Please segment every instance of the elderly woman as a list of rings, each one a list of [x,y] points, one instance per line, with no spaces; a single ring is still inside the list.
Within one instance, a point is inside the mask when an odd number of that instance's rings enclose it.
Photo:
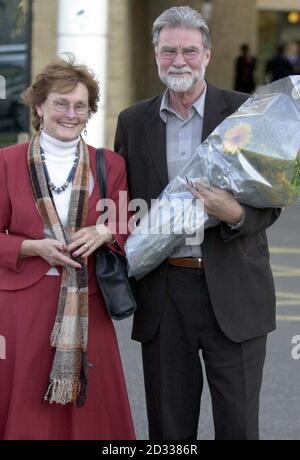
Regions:
[[[6,340],[6,360],[0,360],[0,439],[134,439],[134,431],[115,333],[112,322],[108,315],[94,275],[94,251],[102,245],[108,244],[117,251],[121,251],[127,235],[112,234],[107,225],[95,225],[100,214],[95,210],[99,197],[96,179],[96,149],[85,144],[81,135],[91,114],[96,112],[99,95],[98,85],[92,73],[84,66],[60,59],[47,65],[24,94],[23,99],[31,109],[34,127],[37,132],[29,144],[16,145],[0,150],[0,333]],[[119,191],[127,191],[126,175],[123,159],[113,152],[105,150],[107,176],[107,197],[115,201],[117,210]]]

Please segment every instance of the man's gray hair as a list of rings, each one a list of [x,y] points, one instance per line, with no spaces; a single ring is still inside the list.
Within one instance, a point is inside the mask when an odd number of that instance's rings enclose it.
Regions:
[[[208,24],[200,13],[194,9],[193,9],[188,6],[181,6],[179,7],[173,7],[166,10],[156,19],[153,25],[152,31],[153,41],[154,46],[157,47],[159,42],[160,34],[161,30],[165,27],[174,28],[178,27],[187,28],[197,28],[202,32],[204,48],[211,49],[211,32],[210,28]]]

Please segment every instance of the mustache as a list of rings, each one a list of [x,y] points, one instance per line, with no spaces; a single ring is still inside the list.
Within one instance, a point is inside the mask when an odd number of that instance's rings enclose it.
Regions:
[[[171,73],[177,74],[192,73],[192,69],[191,69],[188,67],[178,68],[173,66],[168,69],[168,74]]]

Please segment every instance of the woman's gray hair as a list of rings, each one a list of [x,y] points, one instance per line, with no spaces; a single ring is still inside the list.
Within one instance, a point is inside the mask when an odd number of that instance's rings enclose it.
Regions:
[[[156,48],[159,42],[160,34],[161,30],[165,27],[174,28],[178,27],[189,28],[195,28],[199,29],[202,33],[203,39],[203,46],[207,49],[211,49],[211,32],[210,28],[208,24],[203,17],[199,12],[193,9],[188,6],[182,6],[178,7],[173,7],[166,10],[156,19],[153,25],[152,31],[153,43]]]

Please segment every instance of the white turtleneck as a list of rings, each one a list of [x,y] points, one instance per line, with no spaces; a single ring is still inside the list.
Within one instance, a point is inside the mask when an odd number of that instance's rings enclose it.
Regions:
[[[40,144],[44,151],[46,166],[52,183],[58,187],[62,186],[66,181],[74,162],[78,143],[80,138],[67,142],[58,140],[50,136],[43,131],[41,131]],[[52,194],[57,213],[63,226],[67,225],[67,220],[72,188],[71,182],[68,187],[62,192],[58,194],[54,192]],[[51,267],[47,273],[47,275],[58,276],[59,274],[55,267]],[[94,185],[94,179],[90,171],[90,189],[89,194],[91,195]],[[45,228],[45,238],[52,238],[49,229]]]
[[[80,138],[79,137],[72,141],[65,142],[54,138],[42,131],[40,142],[44,152],[47,169],[51,180],[55,186],[59,187],[63,185],[66,181],[73,165],[78,144]],[[70,202],[72,187],[71,182],[68,187],[62,192],[58,194],[54,192],[52,193],[55,206],[62,225],[65,226],[67,222],[68,213]],[[94,179],[90,173],[90,195],[94,186]]]

